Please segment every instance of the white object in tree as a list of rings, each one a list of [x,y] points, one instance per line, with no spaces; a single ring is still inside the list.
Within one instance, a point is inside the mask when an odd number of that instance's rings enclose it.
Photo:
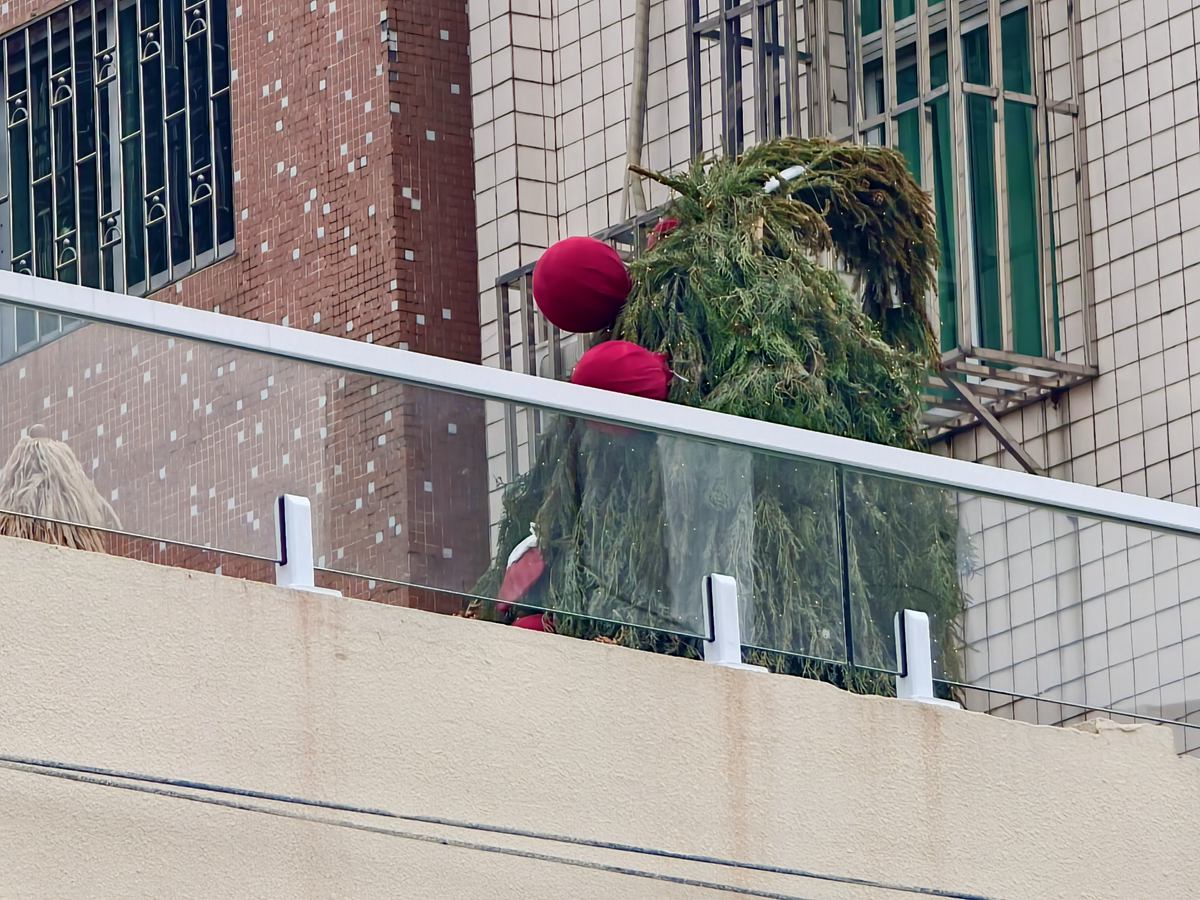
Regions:
[[[795,165],[781,171],[777,176],[773,176],[764,183],[764,192],[769,194],[779,189],[782,183],[791,181],[803,174],[808,170],[802,165]]]
[[[506,565],[506,568],[510,568],[522,557],[531,550],[537,547],[537,537],[536,524],[530,523],[530,535],[516,545],[508,557]]]

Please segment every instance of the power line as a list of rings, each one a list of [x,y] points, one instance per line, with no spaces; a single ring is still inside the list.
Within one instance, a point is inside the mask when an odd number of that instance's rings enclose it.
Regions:
[[[851,885],[951,900],[998,900],[991,897],[951,890],[886,883],[864,878],[667,850],[573,836],[553,834],[506,826],[476,823],[442,817],[399,813],[383,809],[256,790],[56,761],[0,754],[0,763],[36,774],[68,773],[97,776],[234,796],[422,824],[476,831],[618,852],[630,853],[680,861]],[[185,799],[200,799],[190,794],[183,794]],[[109,786],[132,787],[127,785],[103,783]]]
[[[255,805],[216,797],[210,797],[157,787],[123,783],[99,777],[62,770],[49,770],[0,761],[0,768],[32,774],[164,797],[328,826],[345,828],[380,835],[455,848],[479,851],[645,879],[769,900],[814,900],[796,895],[741,887],[729,884],[677,876],[574,858],[558,856],[531,851],[404,831],[300,812]]]

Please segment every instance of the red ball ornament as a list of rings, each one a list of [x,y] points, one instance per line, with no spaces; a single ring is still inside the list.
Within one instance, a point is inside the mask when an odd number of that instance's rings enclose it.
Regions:
[[[546,318],[563,331],[579,333],[595,332],[614,323],[632,287],[628,271],[616,251],[602,241],[589,237],[570,237],[556,243],[544,252],[535,265],[533,276],[533,293],[536,304]]]
[[[647,250],[651,250],[664,238],[676,229],[681,224],[679,220],[675,218],[665,218],[658,221],[648,234],[647,241]]]
[[[615,340],[601,343],[584,353],[570,376],[572,383],[653,399],[664,400],[668,397],[670,382],[673,376],[668,364],[666,355],[652,352],[629,341]]]

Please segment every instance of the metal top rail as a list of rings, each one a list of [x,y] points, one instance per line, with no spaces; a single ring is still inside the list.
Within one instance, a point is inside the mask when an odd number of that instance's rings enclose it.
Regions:
[[[155,301],[0,271],[0,300],[91,320],[323,365],[482,398],[538,407],[577,416],[848,467],[870,473],[894,477],[1178,533],[1200,536],[1200,512],[1195,507],[913,451],[643,398],[634,397],[513,372]]]

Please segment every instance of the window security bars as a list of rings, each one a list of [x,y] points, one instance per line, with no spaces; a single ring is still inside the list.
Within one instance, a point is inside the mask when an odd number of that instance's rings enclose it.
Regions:
[[[1076,131],[1074,105],[1048,102],[1046,91],[1042,7],[1028,0],[966,0],[960,4],[920,0],[859,0],[846,4],[850,87],[847,99],[850,130],[837,136],[896,147],[908,160],[915,176],[934,196],[942,258],[935,311],[942,351],[988,349],[1030,358],[1052,358],[1062,349],[1054,224],[1052,141]]]
[[[802,131],[801,116],[815,105],[801,96],[802,69],[812,56],[800,50],[799,17],[803,15],[796,0],[687,0],[688,54],[691,153],[694,159],[717,152],[732,155],[742,152],[747,145]]]
[[[0,266],[15,272],[126,293],[147,294],[232,252],[234,235],[229,56],[227,12],[223,0],[80,0],[11,33],[0,41],[5,127],[0,130]],[[0,360],[10,357],[60,333],[63,325],[49,320],[32,327],[17,312],[0,310]]]

